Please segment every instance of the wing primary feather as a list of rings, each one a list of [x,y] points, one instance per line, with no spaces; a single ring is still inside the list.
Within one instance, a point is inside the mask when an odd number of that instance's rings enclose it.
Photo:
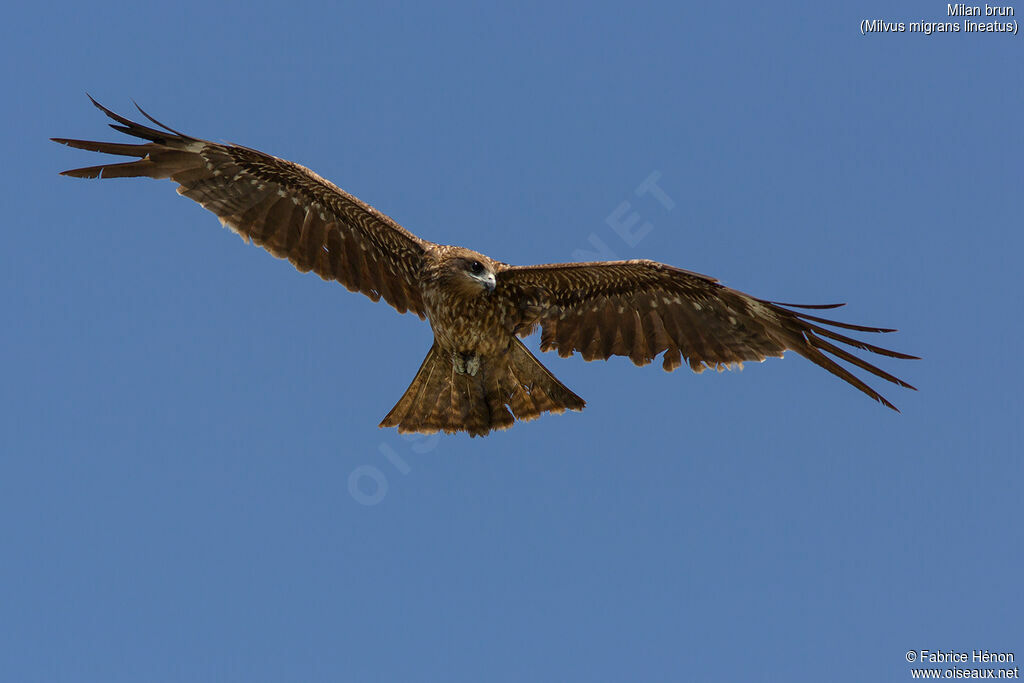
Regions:
[[[798,312],[790,312],[794,315],[804,320],[810,320],[832,326],[858,331],[876,333],[887,333],[896,332],[897,330],[893,328],[881,328],[844,323],[807,314]]]
[[[894,358],[910,360],[920,360],[920,357],[898,352],[871,344],[836,333],[832,331],[810,323],[803,323],[809,330],[843,343],[847,344],[859,349]]]
[[[808,309],[835,309],[846,305],[846,303],[822,304],[814,304],[812,305],[778,302],[763,302],[766,303],[770,303],[779,306]]]
[[[899,413],[899,409],[875,390],[813,346],[806,342],[803,346],[796,349],[804,357],[842,379],[865,394],[889,408]]]
[[[93,104],[108,116],[108,117],[122,125],[108,124],[113,129],[133,136],[157,142],[168,139],[168,132],[158,130],[145,126],[119,115],[105,107],[89,95],[87,95]],[[196,140],[187,136],[183,136],[172,131],[172,133],[188,140]]]
[[[113,143],[61,138],[51,138],[52,141],[74,148],[97,152],[123,156],[145,157],[151,150],[150,143],[136,144]]]
[[[132,100],[133,105],[137,108],[140,113],[153,123],[182,138],[188,140],[196,140],[193,138],[176,130],[157,120],[146,112],[138,103]]]
[[[147,158],[143,160],[113,164],[106,164],[63,171],[60,175],[83,178],[100,178],[137,177],[141,175],[146,175],[143,167],[147,165],[153,167]]]
[[[841,348],[834,345],[818,337],[811,332],[806,332],[805,336],[815,347],[829,352],[841,359],[877,376],[900,386],[915,390],[917,388],[909,384]]]

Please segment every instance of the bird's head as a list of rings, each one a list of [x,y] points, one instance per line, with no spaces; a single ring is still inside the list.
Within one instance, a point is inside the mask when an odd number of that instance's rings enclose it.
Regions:
[[[496,286],[497,262],[480,253],[464,248],[452,248],[442,254],[437,267],[437,276],[462,297],[469,298],[492,293]]]

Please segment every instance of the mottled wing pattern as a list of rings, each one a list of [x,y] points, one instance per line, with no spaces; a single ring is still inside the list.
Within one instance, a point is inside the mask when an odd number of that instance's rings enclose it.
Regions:
[[[721,285],[713,278],[648,260],[595,263],[572,263],[507,268],[498,274],[498,288],[517,303],[520,314],[515,331],[523,337],[540,325],[542,329],[541,350],[555,349],[563,357],[579,352],[585,360],[606,359],[614,355],[629,357],[636,365],[646,365],[664,351],[663,368],[670,372],[685,362],[697,373],[709,367],[720,370],[745,361],[761,361],[768,357],[781,357],[786,349],[792,349],[890,408],[897,410],[890,402],[823,352],[827,353],[900,386],[913,387],[828,341],[837,341],[861,350],[905,360],[915,357],[877,347],[826,329],[823,325],[865,332],[890,332],[894,330],[840,323],[784,308],[824,309],[842,305],[804,306],[765,301]]]
[[[137,145],[54,138],[59,142],[79,149],[140,158],[136,161],[101,165],[65,171],[64,175],[91,178],[137,177],[168,178],[179,184],[178,192],[215,213],[230,229],[280,258],[286,258],[301,272],[313,271],[326,280],[336,280],[352,291],[360,291],[375,301],[383,298],[400,312],[412,311],[424,319],[425,311],[418,285],[418,275],[428,243],[414,236],[388,217],[302,166],[243,146],[215,143],[187,136],[164,126],[140,109],[144,115],[164,131],[144,126],[113,113],[93,100],[94,104],[116,122],[111,128],[150,142]]]

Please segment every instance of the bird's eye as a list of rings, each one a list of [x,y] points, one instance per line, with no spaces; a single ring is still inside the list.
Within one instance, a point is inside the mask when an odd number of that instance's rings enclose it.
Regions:
[[[470,269],[473,274],[479,274],[483,272],[484,268],[482,264],[478,261],[473,261],[470,265]]]

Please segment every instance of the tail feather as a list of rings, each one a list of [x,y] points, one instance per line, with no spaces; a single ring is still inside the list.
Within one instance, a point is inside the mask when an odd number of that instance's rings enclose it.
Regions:
[[[425,420],[427,411],[434,405],[427,405],[426,398],[430,396],[439,396],[448,384],[441,376],[442,372],[441,353],[437,350],[436,346],[432,346],[412,382],[400,400],[385,419],[385,422],[393,416],[419,423]]]
[[[450,433],[465,431],[472,436],[483,436],[491,431],[507,429],[518,419],[523,421],[535,419],[545,412],[560,413],[566,410],[582,410],[586,403],[555,378],[530,352],[519,340],[515,338],[509,351],[501,356],[481,359],[480,367],[475,375],[456,373],[452,359],[434,344],[406,392],[381,423],[380,427],[397,427],[400,432],[433,433],[439,431]]]
[[[544,412],[561,413],[568,409],[581,411],[585,404],[583,400],[557,380],[550,371],[539,362],[522,343],[516,340],[519,362],[514,362],[509,369],[511,380],[511,391],[508,402],[517,419],[526,421],[538,418]]]

